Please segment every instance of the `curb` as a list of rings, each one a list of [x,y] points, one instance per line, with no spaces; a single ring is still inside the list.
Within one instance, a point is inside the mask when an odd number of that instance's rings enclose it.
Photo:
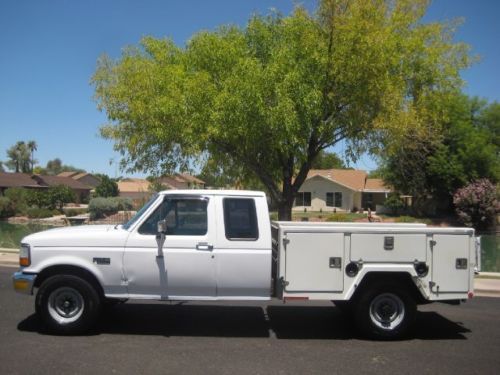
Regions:
[[[479,297],[496,298],[500,298],[500,294],[498,291],[492,290],[476,290],[474,293],[474,298]]]
[[[7,248],[0,248],[0,253],[19,253],[19,249]]]

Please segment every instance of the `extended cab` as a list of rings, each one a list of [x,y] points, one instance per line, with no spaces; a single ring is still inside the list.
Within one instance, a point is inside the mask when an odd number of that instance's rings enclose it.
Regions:
[[[471,228],[430,228],[421,224],[339,223],[270,222],[266,196],[263,192],[211,190],[171,190],[156,194],[126,225],[83,226],[53,229],[27,236],[22,240],[20,252],[20,269],[13,277],[15,291],[30,294],[37,288],[35,307],[43,322],[53,331],[67,333],[80,332],[90,328],[104,304],[131,299],[158,300],[247,300],[264,301],[274,297],[286,300],[332,300],[340,309],[351,313],[360,330],[371,336],[393,338],[403,336],[412,325],[416,312],[416,305],[433,301],[457,302],[472,297],[474,268],[477,263],[477,241]]]

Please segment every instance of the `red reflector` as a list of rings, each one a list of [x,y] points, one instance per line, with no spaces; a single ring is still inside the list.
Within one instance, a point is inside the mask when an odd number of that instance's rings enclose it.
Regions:
[[[472,292],[468,292],[468,298],[470,299],[474,297],[474,293]]]
[[[292,296],[288,296],[284,297],[284,299],[285,301],[290,300],[290,301],[293,300],[309,300],[309,297]]]

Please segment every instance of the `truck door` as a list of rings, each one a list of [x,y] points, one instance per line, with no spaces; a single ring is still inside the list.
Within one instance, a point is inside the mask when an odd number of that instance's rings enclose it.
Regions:
[[[154,296],[165,299],[180,299],[213,298],[216,294],[215,271],[213,255],[213,244],[215,229],[209,222],[208,217],[214,217],[214,204],[209,198],[198,196],[166,195],[163,201],[149,217],[139,224],[129,237],[125,250],[124,261],[124,276],[128,285],[129,295],[137,297],[143,296],[148,297]],[[167,220],[167,230],[166,237],[163,247],[163,256],[158,256],[157,233],[157,224],[159,220]]]
[[[470,272],[469,255],[470,237],[467,235],[452,235],[434,235],[431,243],[432,259],[432,279],[433,285],[432,290],[435,294],[446,293],[463,293],[469,291],[469,276]]]
[[[312,233],[308,232],[300,233],[286,232],[285,251],[286,257],[285,270],[286,292],[339,292],[343,290],[343,275],[344,233]]]
[[[218,201],[217,222],[217,245],[214,251],[216,263],[217,295],[219,299],[232,299],[237,298],[263,300],[270,300],[271,272],[271,236],[269,219],[265,197],[239,196],[216,197]]]

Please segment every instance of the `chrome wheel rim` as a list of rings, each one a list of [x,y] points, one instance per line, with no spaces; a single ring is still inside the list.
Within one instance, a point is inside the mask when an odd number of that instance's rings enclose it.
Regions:
[[[405,315],[405,311],[404,304],[400,297],[392,293],[384,293],[375,297],[371,302],[369,311],[371,320],[374,325],[384,330],[393,330],[401,324]]]
[[[74,322],[80,318],[83,313],[84,307],[84,299],[78,290],[70,287],[60,287],[51,293],[48,300],[48,310],[51,317],[60,324],[68,324]]]

